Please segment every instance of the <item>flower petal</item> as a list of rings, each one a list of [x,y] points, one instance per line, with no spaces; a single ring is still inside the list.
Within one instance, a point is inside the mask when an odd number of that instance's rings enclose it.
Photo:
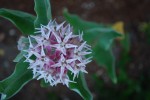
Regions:
[[[81,44],[81,45],[78,49],[78,51],[81,51],[86,43],[86,40],[85,42]]]
[[[58,43],[61,43],[62,42],[61,39],[57,34],[58,33],[52,32],[56,39]]]
[[[68,48],[73,48],[77,47],[77,45],[71,44],[66,44],[65,47]]]
[[[71,38],[72,32],[71,32],[67,35],[66,35],[63,41],[64,43],[68,43],[66,42]]]
[[[60,24],[58,26],[57,24],[56,31],[60,30],[60,28],[64,25],[65,21]]]

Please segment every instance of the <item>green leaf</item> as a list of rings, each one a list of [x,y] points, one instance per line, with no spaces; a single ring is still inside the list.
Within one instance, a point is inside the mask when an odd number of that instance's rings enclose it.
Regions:
[[[102,65],[103,66],[107,69],[109,77],[110,77],[115,84],[117,81],[117,79],[115,71],[115,58],[112,52],[112,45],[115,38],[119,37],[123,36],[122,35],[115,31],[111,28],[94,28],[90,29],[86,31],[85,30],[84,39],[86,40],[95,47],[93,47],[94,57],[95,59],[100,66]]]
[[[34,21],[35,17],[32,15],[24,12],[13,10],[6,9],[2,8],[1,10],[0,8],[0,16],[5,18],[12,22],[23,34],[33,34],[34,32]]]
[[[110,48],[112,44],[114,39],[120,36],[122,36],[122,35],[110,28],[104,28],[98,27],[100,28],[93,28],[89,29],[84,32],[85,34],[84,35],[84,39],[88,41],[89,43],[94,44],[100,44],[97,46],[99,46],[104,49],[109,50],[110,49],[112,48]]]
[[[88,88],[85,80],[84,74],[80,72],[79,76],[75,79],[76,80],[74,81],[78,83],[75,83],[70,82],[69,84],[69,88],[74,91],[78,93],[84,100],[92,100],[93,98],[93,97]],[[72,81],[73,79],[73,75],[69,74],[69,77]]]
[[[48,0],[34,0],[35,4],[35,5],[34,9],[37,15],[37,17],[34,23],[35,27],[40,27],[41,24],[46,25],[47,25],[49,21],[50,21],[52,17],[51,16],[51,10],[50,1]]]
[[[127,52],[129,52],[130,48],[130,39],[129,34],[125,34],[124,37],[120,42],[123,49]]]
[[[12,75],[5,79],[1,81],[0,82],[0,93],[2,94],[3,100],[4,100],[8,99],[14,95],[18,92],[19,92],[21,88],[31,80],[32,80],[32,71],[28,69],[27,69],[29,65],[28,63],[22,62],[25,60],[23,59],[18,63],[17,64],[15,70]]]
[[[115,69],[115,59],[112,53],[111,49],[107,50],[104,49],[99,46],[95,46],[94,50],[93,48],[94,54],[93,53],[94,57],[95,61],[96,60],[98,64],[103,66],[107,69],[109,77],[111,78],[114,83],[117,83],[117,79]]]
[[[76,15],[70,14],[68,13],[67,9],[65,9],[63,14],[64,14],[65,19],[74,27],[74,31],[77,32],[80,30],[80,31],[84,31],[88,29],[94,28],[105,27],[105,25],[100,24],[92,22],[86,21],[83,20]]]

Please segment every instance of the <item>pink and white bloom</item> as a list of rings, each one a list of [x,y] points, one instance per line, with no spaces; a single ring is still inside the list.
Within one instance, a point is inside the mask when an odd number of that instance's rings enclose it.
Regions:
[[[57,25],[56,21],[50,21],[47,26],[41,25],[41,27],[40,28],[36,28],[36,30],[35,35],[32,35],[28,36],[28,48],[24,49],[25,48],[20,46],[24,43],[20,42],[18,46],[20,50],[22,50],[27,53],[23,56],[27,59],[24,61],[29,63],[29,65],[28,69],[31,69],[33,72],[33,78],[36,78],[37,80],[42,79],[44,79],[47,84],[48,82],[51,86],[56,85],[59,83],[61,83],[68,86],[70,82],[74,82],[74,79],[78,76],[79,72],[82,72],[87,73],[86,69],[85,71],[86,66],[90,61],[91,63],[91,57],[89,58],[84,57],[89,54],[91,54],[91,48],[83,39],[83,31],[81,34],[77,35],[73,35],[72,26],[71,28],[69,24],[65,26],[64,25],[65,22],[58,24]],[[67,74],[69,71],[74,75],[73,80],[70,80],[68,74]]]

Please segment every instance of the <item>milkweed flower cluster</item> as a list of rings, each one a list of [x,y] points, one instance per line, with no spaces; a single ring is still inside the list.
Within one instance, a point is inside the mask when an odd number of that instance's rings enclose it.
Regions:
[[[28,36],[28,48],[24,48],[27,44],[22,41],[18,43],[18,49],[23,51],[27,53],[23,56],[27,59],[24,61],[29,63],[29,65],[28,69],[31,69],[33,72],[33,78],[36,78],[37,80],[42,79],[44,79],[46,83],[50,83],[51,86],[56,85],[59,83],[61,83],[68,86],[69,82],[74,82],[75,77],[77,77],[80,71],[86,73],[88,72],[85,69],[87,63],[91,62],[91,57],[89,58],[85,58],[85,55],[87,55],[91,53],[91,47],[82,39],[83,33],[79,33],[79,35],[74,35],[72,29],[69,24],[64,26],[65,22],[58,24],[57,25],[56,21],[50,21],[47,26],[41,25],[41,27],[40,28],[36,28],[36,30],[35,35],[32,35]],[[70,71],[73,75],[73,80],[70,80],[68,76],[68,71]]]

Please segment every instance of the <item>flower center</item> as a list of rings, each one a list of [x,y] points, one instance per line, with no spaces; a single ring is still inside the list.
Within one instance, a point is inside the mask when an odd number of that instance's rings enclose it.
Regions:
[[[67,66],[67,62],[65,61],[66,60],[62,61],[62,66],[65,67]]]
[[[64,47],[65,45],[65,43],[63,41],[61,44],[61,47]]]
[[[50,61],[49,60],[46,56],[42,56],[41,59],[41,61],[46,62]]]
[[[65,63],[63,63],[63,67],[64,67],[68,64]]]

